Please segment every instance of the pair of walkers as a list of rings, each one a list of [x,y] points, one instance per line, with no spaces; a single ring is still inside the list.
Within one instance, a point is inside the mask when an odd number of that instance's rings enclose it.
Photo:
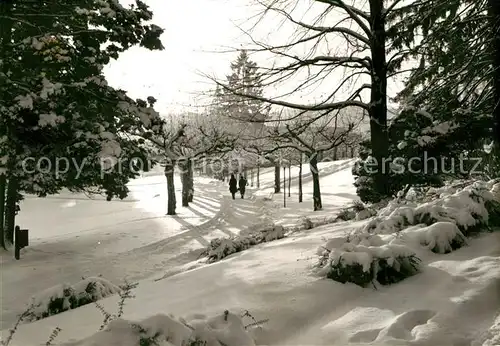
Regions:
[[[235,199],[235,195],[239,190],[242,200],[244,197],[245,191],[247,183],[247,181],[242,175],[239,180],[238,182],[233,174],[231,174],[231,177],[229,181],[229,190],[232,196],[233,201]]]

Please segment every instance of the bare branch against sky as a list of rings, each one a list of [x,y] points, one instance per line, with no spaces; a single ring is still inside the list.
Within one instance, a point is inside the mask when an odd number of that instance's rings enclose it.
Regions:
[[[220,80],[228,71],[228,64],[236,55],[238,49],[247,48],[258,65],[269,72],[266,93],[269,97],[286,96],[289,102],[317,102],[318,98],[333,94],[332,85],[339,89],[334,91],[337,96],[355,90],[359,83],[364,84],[361,71],[350,71],[346,77],[342,68],[350,64],[363,65],[362,44],[356,49],[360,50],[355,55],[351,48],[359,42],[366,44],[363,40],[353,39],[360,30],[343,12],[319,1],[261,0],[250,1],[238,0],[199,0],[195,3],[177,1],[145,0],[154,12],[154,21],[166,29],[162,39],[165,49],[161,52],[148,52],[135,47],[105,68],[109,84],[126,89],[133,98],[151,95],[158,99],[157,107],[161,113],[174,112],[188,108],[204,107],[207,102],[206,93],[215,86],[206,79],[205,75],[215,76]],[[341,51],[351,58],[358,57],[358,62],[338,62],[335,69],[326,59],[319,60],[319,56],[340,56]],[[299,64],[297,59],[316,58],[314,65],[302,68],[300,73],[285,67],[292,63]],[[298,43],[301,39],[305,42],[291,51],[281,48],[271,54],[262,50],[270,46]],[[330,33],[324,27],[346,28],[345,32],[339,29]],[[270,74],[272,68],[281,68],[281,74]],[[389,83],[389,92],[394,95],[397,87],[392,88]],[[126,5],[131,0],[119,0]],[[339,71],[335,75],[332,70]],[[361,0],[362,5],[367,1]]]

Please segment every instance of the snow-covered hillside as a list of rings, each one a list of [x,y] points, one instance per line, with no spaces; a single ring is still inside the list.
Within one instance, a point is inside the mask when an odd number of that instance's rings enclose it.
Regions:
[[[255,198],[231,201],[226,183],[203,177],[196,177],[194,202],[187,209],[178,205],[176,217],[165,216],[166,206],[166,188],[165,177],[160,173],[147,175],[130,183],[131,195],[126,200],[106,202],[103,198],[93,196],[93,201],[84,195],[72,194],[63,194],[42,199],[28,198],[22,203],[18,221],[22,227],[30,229],[30,246],[21,251],[21,261],[14,261],[12,254],[0,252],[2,269],[2,288],[0,321],[4,324],[11,325],[34,293],[64,282],[73,283],[84,277],[101,275],[113,282],[120,282],[126,278],[132,280],[143,279],[157,274],[170,275],[180,271],[179,267],[198,258],[202,250],[208,246],[211,239],[235,235],[246,229],[281,220],[284,212],[295,216],[308,214],[312,210],[310,197],[306,194],[300,209],[281,209],[281,197],[277,196],[271,201]],[[324,176],[321,180],[326,185],[334,175],[326,175],[346,166],[346,161],[320,164]],[[261,176],[261,187],[273,186],[274,178],[272,169],[264,169]],[[332,208],[327,208],[319,215],[332,214],[345,202],[335,204],[335,196],[330,196]],[[176,178],[177,200],[181,200],[181,180]],[[308,181],[309,167],[304,167],[304,184]],[[249,186],[249,197],[256,191]],[[304,186],[304,192],[311,193],[309,187]],[[296,201],[298,196],[291,196]]]
[[[405,247],[421,259],[420,272],[396,284],[363,288],[349,283],[344,284],[318,276],[319,250],[346,242],[355,233],[370,229],[375,221],[397,226],[394,219],[403,212],[411,216],[409,209],[418,207],[411,204],[401,207],[390,205],[379,213],[378,218],[336,223],[298,232],[281,239],[255,246],[212,264],[204,264],[192,256],[181,257],[183,252],[192,250],[188,244],[198,242],[206,244],[213,237],[235,235],[249,225],[280,219],[284,225],[305,215],[312,216],[310,198],[305,194],[304,206],[292,201],[285,209],[281,207],[283,195],[278,193],[270,201],[262,197],[272,183],[272,172],[264,171],[262,179],[263,190],[250,199],[232,201],[227,196],[225,184],[207,180],[207,186],[218,192],[222,197],[217,220],[205,227],[184,231],[186,239],[175,241],[164,239],[114,257],[108,257],[89,248],[94,260],[105,261],[101,266],[65,257],[62,249],[58,248],[64,241],[37,245],[32,249],[27,249],[22,260],[14,264],[3,259],[7,275],[3,295],[13,296],[19,291],[15,304],[3,300],[11,310],[3,308],[9,324],[14,322],[13,313],[20,313],[20,298],[50,285],[49,275],[70,280],[71,275],[64,276],[57,268],[57,261],[66,270],[63,259],[74,262],[72,269],[79,273],[114,265],[126,272],[135,272],[137,279],[142,267],[150,276],[139,281],[134,293],[135,298],[125,300],[124,315],[110,323],[104,331],[98,332],[105,316],[92,303],[30,324],[21,324],[14,336],[10,346],[27,346],[44,344],[55,327],[62,328],[54,343],[84,346],[135,346],[156,335],[160,345],[187,345],[198,337],[208,341],[209,346],[300,345],[393,345],[450,346],[463,345],[486,346],[498,345],[498,318],[500,303],[500,232],[484,233],[467,240],[467,245],[448,254],[435,253],[427,238],[416,237],[425,225],[417,225],[402,232],[380,228],[381,243]],[[326,208],[322,215],[337,213],[346,204],[355,199],[349,162],[337,162],[322,166],[324,176],[321,180]],[[120,299],[117,295],[98,301],[110,314],[117,311]],[[445,207],[451,212],[449,203],[459,203],[451,191],[442,195],[451,202],[430,204]],[[49,246],[61,252],[42,255],[37,253],[36,246]],[[34,262],[38,255],[47,260],[51,255],[57,258],[51,264]],[[182,259],[168,260],[169,252],[177,252]],[[33,282],[28,272],[39,272],[37,283]],[[359,248],[370,245],[375,251],[381,244],[360,243]],[[117,271],[115,277],[103,276],[119,284]],[[310,192],[307,177],[304,181],[304,190]],[[254,321],[246,312],[262,323],[251,326]],[[179,273],[166,275],[174,266]],[[440,233],[427,232],[438,239]],[[293,187],[291,201],[297,198]]]

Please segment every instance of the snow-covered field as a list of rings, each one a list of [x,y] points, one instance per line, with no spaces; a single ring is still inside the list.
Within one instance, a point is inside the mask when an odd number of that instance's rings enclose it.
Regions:
[[[1,253],[2,287],[0,320],[3,329],[12,324],[32,294],[63,282],[73,283],[85,276],[102,276],[114,282],[120,282],[124,279],[139,280],[158,273],[171,274],[179,271],[178,267],[198,258],[201,250],[208,246],[211,238],[235,235],[248,227],[252,227],[280,217],[281,210],[271,201],[264,201],[259,198],[231,201],[226,183],[203,177],[196,177],[194,202],[187,208],[182,208],[178,202],[176,217],[166,217],[166,183],[161,171],[149,173],[130,183],[131,194],[127,199],[108,202],[102,197],[66,193],[41,199],[28,197],[22,203],[17,222],[21,227],[30,229],[30,246],[22,250],[20,261],[14,261],[12,254]],[[263,169],[260,182],[263,188],[274,183],[273,169]],[[305,195],[302,213],[310,213],[311,203]],[[181,200],[181,182],[176,178],[177,202]],[[324,163],[320,168],[327,170],[340,163]],[[329,180],[329,176],[324,177],[325,185]],[[304,174],[310,170],[305,165]],[[250,186],[248,196],[254,191]]]
[[[172,338],[165,345],[180,345],[185,335],[192,332],[167,315],[173,314],[191,321],[194,313],[204,328],[217,336],[227,346],[282,345],[358,345],[487,346],[500,345],[494,335],[500,328],[498,319],[494,324],[500,305],[500,232],[484,234],[469,241],[468,246],[447,254],[436,254],[418,244],[410,244],[411,248],[422,260],[422,272],[399,283],[375,289],[340,283],[313,275],[312,267],[318,262],[317,252],[327,239],[344,237],[353,231],[365,227],[370,220],[336,223],[297,233],[284,239],[259,245],[212,264],[194,265],[200,249],[215,237],[237,234],[248,227],[274,219],[288,225],[305,215],[313,215],[311,198],[312,186],[308,177],[304,177],[304,203],[298,204],[294,185],[286,208],[282,208],[283,194],[275,194],[271,200],[263,198],[273,183],[273,170],[264,170],[261,179],[262,188],[254,198],[229,200],[226,184],[206,179],[197,179],[195,200],[200,206],[198,212],[178,206],[179,216],[174,219],[163,216],[165,188],[160,177],[147,177],[132,183],[134,193],[130,202],[112,202],[80,200],[73,196],[65,200],[28,200],[20,207],[28,215],[20,224],[32,228],[33,245],[25,250],[19,262],[2,255],[2,337],[33,294],[62,282],[76,282],[83,276],[102,275],[116,284],[126,277],[141,281],[134,291],[135,298],[126,301],[123,319],[138,321],[160,314],[140,324],[152,333],[161,329]],[[39,321],[21,325],[14,336],[11,346],[44,345],[55,326],[61,328],[55,343],[76,342],[72,345],[90,346],[138,345],[138,338],[125,322],[115,321],[109,330],[94,335],[105,317],[92,303]],[[320,174],[324,208],[320,215],[333,214],[356,198],[350,172],[352,162],[339,161],[322,165]],[[258,320],[269,319],[259,328],[253,328],[251,340],[234,314],[241,315],[247,310]],[[119,297],[113,296],[99,301],[112,314],[117,310]],[[224,310],[230,311],[226,322]],[[219,314],[215,320],[206,318]]]

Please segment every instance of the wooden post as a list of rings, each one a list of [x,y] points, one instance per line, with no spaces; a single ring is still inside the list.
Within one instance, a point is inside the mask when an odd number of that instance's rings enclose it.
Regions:
[[[298,188],[299,198],[299,202],[300,204],[303,200],[302,181],[302,177],[303,159],[303,154],[301,151],[300,156],[299,167]]]
[[[20,249],[18,236],[19,234],[20,228],[19,226],[15,226],[14,238],[15,258],[17,260],[21,259],[20,258]]]
[[[288,197],[291,197],[291,163],[290,162],[288,169],[289,167],[288,185]]]
[[[286,208],[286,166],[283,166],[283,183],[284,187],[283,185],[284,204],[284,208]]]
[[[15,259],[18,260],[20,259],[20,250],[25,247],[29,245],[29,242],[28,229],[20,229],[20,227],[16,225],[15,227],[14,238],[15,255]]]

